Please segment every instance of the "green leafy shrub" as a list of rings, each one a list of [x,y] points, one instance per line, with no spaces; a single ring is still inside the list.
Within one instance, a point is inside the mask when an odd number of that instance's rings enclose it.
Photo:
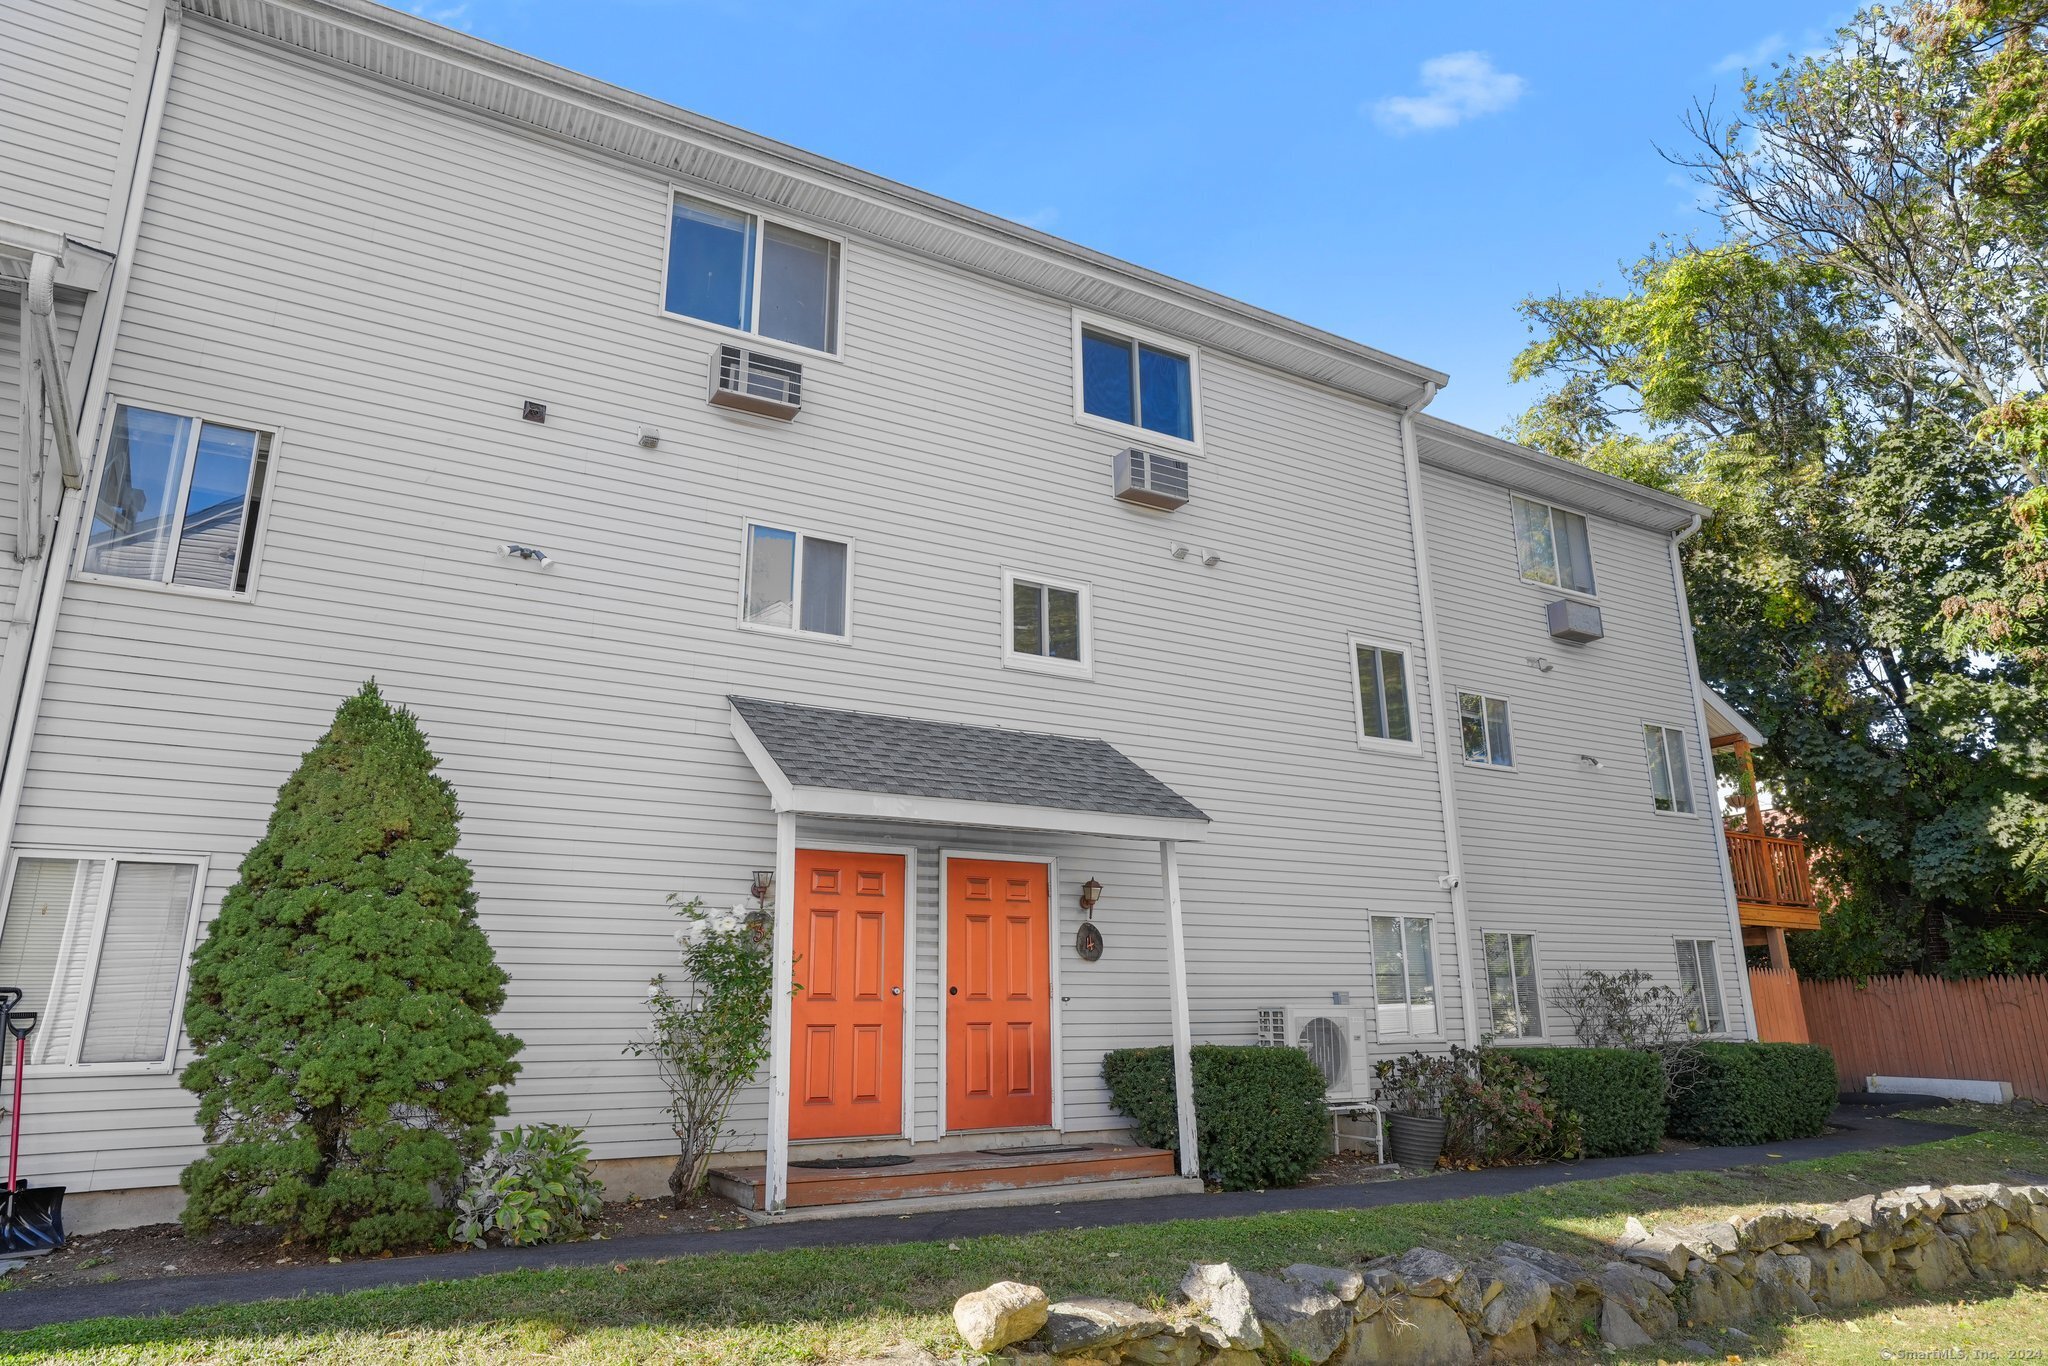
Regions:
[[[1598,1157],[1637,1154],[1654,1150],[1666,1131],[1668,1113],[1664,1097],[1663,1071],[1656,1053],[1620,1048],[1519,1047],[1512,1050],[1515,1058],[1544,1077],[1550,1095],[1580,1120],[1586,1156]]]
[[[1544,1078],[1508,1051],[1496,1049],[1473,1051],[1455,1047],[1452,1051],[1460,1076],[1444,1112],[1449,1123],[1442,1161],[1448,1165],[1472,1168],[1576,1158],[1584,1148],[1579,1119],[1548,1094]]]
[[[1205,1174],[1225,1189],[1258,1189],[1293,1185],[1307,1175],[1326,1153],[1330,1123],[1324,1106],[1325,1080],[1304,1051],[1284,1047],[1200,1045],[1192,1049],[1198,1151]],[[1116,1107],[1136,1122],[1136,1139],[1143,1144],[1178,1151],[1178,1125],[1171,1048],[1155,1047],[1112,1051],[1104,1056],[1103,1074]]]
[[[1416,1051],[1381,1059],[1374,1063],[1375,1099],[1386,1112],[1436,1117],[1446,1115],[1462,1079],[1463,1065],[1453,1055]]]
[[[602,1211],[602,1185],[591,1172],[581,1130],[573,1126],[544,1123],[505,1130],[490,1149],[469,1167],[448,1236],[464,1246],[480,1247],[493,1240],[507,1246],[521,1246],[580,1238],[586,1231],[585,1220]]]
[[[1699,1069],[1690,1086],[1672,1100],[1669,1132],[1676,1137],[1716,1145],[1745,1145],[1808,1137],[1821,1133],[1837,1099],[1837,1081],[1832,1053],[1824,1047],[1804,1044],[1721,1042],[1698,1045]]]
[[[449,1226],[445,1202],[490,1140],[492,1118],[504,1113],[519,1040],[493,1029],[491,1017],[504,1004],[506,979],[477,920],[470,867],[455,854],[459,809],[414,716],[387,704],[371,682],[342,704],[331,727],[282,786],[263,838],[250,850],[193,960],[184,1021],[196,1051],[180,1082],[199,1097],[197,1118],[209,1151],[182,1172],[186,1226],[196,1234],[220,1224],[269,1227],[338,1252],[368,1253],[442,1240]]]

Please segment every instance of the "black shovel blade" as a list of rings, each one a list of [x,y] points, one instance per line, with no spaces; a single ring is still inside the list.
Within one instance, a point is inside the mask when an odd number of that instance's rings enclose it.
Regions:
[[[8,1192],[0,1206],[0,1258],[41,1255],[58,1250],[66,1240],[61,1216],[64,1187],[33,1187],[24,1182]]]

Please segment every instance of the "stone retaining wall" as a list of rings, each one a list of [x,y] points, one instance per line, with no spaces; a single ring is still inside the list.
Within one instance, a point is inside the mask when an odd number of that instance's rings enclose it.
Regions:
[[[1781,1207],[1730,1222],[1648,1229],[1632,1218],[1611,1259],[1597,1266],[1521,1243],[1502,1242],[1489,1257],[1465,1263],[1427,1247],[1351,1268],[1297,1264],[1272,1277],[1218,1263],[1194,1263],[1179,1288],[1185,1302],[1162,1314],[1120,1301],[1087,1299],[1050,1303],[1038,1288],[1007,1281],[957,1301],[954,1320],[970,1349],[1022,1366],[1250,1366],[1258,1361],[1445,1366],[1533,1356],[1548,1348],[1603,1343],[1630,1348],[1692,1328],[1714,1328],[1835,1309],[1910,1291],[1935,1291],[1966,1279],[2005,1280],[2048,1270],[2048,1186],[1909,1187],[1828,1207]]]

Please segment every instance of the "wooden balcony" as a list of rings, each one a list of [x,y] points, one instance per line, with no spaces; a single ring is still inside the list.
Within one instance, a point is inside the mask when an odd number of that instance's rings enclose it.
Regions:
[[[1806,852],[1802,840],[1731,830],[1726,833],[1732,874],[1743,926],[1817,930],[1819,921],[1811,885]]]

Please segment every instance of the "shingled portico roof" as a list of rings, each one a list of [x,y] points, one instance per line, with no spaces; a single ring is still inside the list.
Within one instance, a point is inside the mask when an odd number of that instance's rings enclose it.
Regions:
[[[893,716],[732,696],[734,735],[769,789],[776,811],[1178,840],[1201,839],[1209,818],[1192,803],[1103,740]]]

